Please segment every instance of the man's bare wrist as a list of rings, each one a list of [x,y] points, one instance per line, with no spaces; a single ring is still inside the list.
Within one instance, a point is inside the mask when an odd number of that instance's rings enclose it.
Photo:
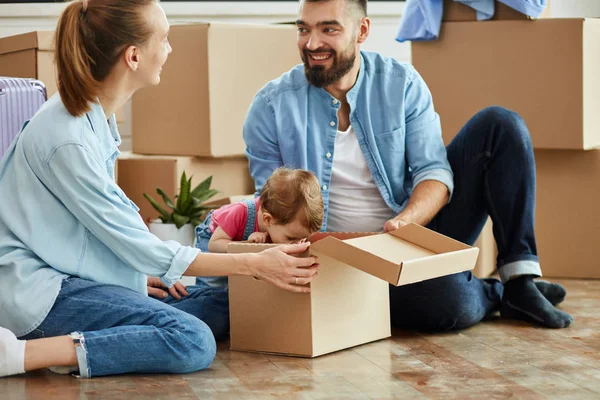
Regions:
[[[401,222],[408,223],[406,224],[414,222],[412,216],[408,214],[401,214],[394,218],[394,220]]]

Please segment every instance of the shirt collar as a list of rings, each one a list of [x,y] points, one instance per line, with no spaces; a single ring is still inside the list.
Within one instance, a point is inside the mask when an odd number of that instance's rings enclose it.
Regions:
[[[87,114],[87,118],[102,147],[103,156],[107,158],[111,156],[117,150],[122,141],[119,133],[114,114],[107,120],[99,100],[99,99],[94,103],[90,103],[91,109]]]

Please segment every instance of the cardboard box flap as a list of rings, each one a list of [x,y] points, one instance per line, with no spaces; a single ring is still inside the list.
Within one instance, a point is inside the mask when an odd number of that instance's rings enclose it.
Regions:
[[[376,241],[389,235],[379,234],[358,238],[350,239],[343,241],[332,236],[330,236],[311,244],[310,249],[312,254],[313,252],[320,253],[333,258],[355,268],[393,284],[397,284],[399,280],[401,265],[379,256],[371,253],[349,242],[364,239],[374,239]]]
[[[268,243],[258,244],[259,243],[239,242],[233,241],[228,243],[227,248],[227,253],[255,253],[260,252],[269,248],[275,247],[279,244]]]
[[[315,243],[318,241],[330,236],[342,240],[352,239],[354,238],[375,235],[381,234],[377,232],[316,232],[306,240],[311,243]]]
[[[29,49],[50,50],[54,50],[53,41],[53,32],[49,31],[35,31],[22,34],[6,37],[0,39],[0,54],[5,54]]]
[[[469,249],[472,247],[455,240],[432,230],[416,224],[409,224],[389,233],[392,234],[391,235],[424,248],[435,254],[444,253],[461,250]]]
[[[400,278],[397,285],[404,285],[414,283],[433,278],[452,274],[465,271],[472,270],[476,264],[479,252],[479,248],[472,248],[456,251],[449,253],[438,254],[428,257],[403,262]]]
[[[479,250],[418,225],[410,224],[389,233],[364,236],[343,240],[330,236],[311,245],[311,250],[320,252],[395,285],[407,284],[472,269],[475,265]]]

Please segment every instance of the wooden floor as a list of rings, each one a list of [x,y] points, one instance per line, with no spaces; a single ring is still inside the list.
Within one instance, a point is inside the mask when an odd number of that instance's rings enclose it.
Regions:
[[[387,399],[396,398],[419,399],[426,398],[449,399],[495,399],[506,398],[529,399],[553,398],[560,399],[600,399],[600,281],[560,280],[568,290],[568,297],[562,308],[575,316],[575,325],[565,330],[547,330],[519,323],[497,320],[485,322],[471,329],[451,334],[422,335],[406,332],[396,332],[393,338],[311,360],[252,354],[228,351],[226,343],[221,345],[216,360],[208,371],[181,376],[130,376],[84,379],[56,375],[46,371],[0,380],[0,400],[38,399],[86,400],[105,399],[260,399],[264,398],[307,399]]]

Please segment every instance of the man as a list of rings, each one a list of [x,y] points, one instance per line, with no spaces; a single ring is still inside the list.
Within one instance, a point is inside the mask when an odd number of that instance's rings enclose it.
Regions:
[[[478,236],[488,216],[492,217],[499,252],[498,267],[502,282],[492,279],[480,280],[466,272],[405,286],[390,288],[392,321],[395,326],[437,331],[464,328],[476,324],[487,315],[499,310],[504,318],[527,320],[547,327],[562,328],[572,324],[571,316],[553,307],[567,294],[560,285],[533,281],[541,275],[534,235],[535,165],[529,134],[523,120],[515,113],[499,107],[487,108],[474,116],[446,149],[443,145],[439,117],[435,112],[429,90],[414,68],[374,53],[360,52],[360,46],[369,36],[370,22],[366,13],[366,0],[301,0],[297,23],[299,48],[303,63],[261,89],[250,107],[244,127],[244,134],[251,173],[259,190],[276,167],[285,166],[312,170],[320,180],[325,207],[324,228],[330,231],[389,231],[412,221],[463,242],[472,244]]]

